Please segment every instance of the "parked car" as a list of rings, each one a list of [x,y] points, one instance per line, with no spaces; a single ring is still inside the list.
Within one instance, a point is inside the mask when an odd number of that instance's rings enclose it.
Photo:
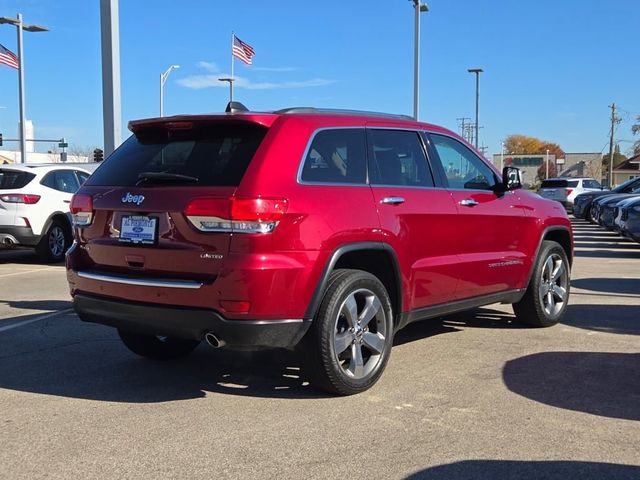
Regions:
[[[509,167],[500,172],[454,132],[403,116],[306,108],[257,113],[230,104],[231,114],[188,115],[129,122],[133,135],[109,157],[72,199],[76,242],[67,255],[67,273],[74,309],[82,320],[116,327],[125,346],[138,355],[159,360],[188,355],[203,340],[214,347],[239,348],[285,347],[303,350],[314,384],[336,394],[352,394],[368,389],[378,380],[388,361],[395,332],[409,323],[497,302],[511,303],[519,320],[533,326],[551,326],[561,319],[568,303],[573,244],[571,225],[561,205],[520,189],[519,170]]]
[[[61,164],[17,164],[0,166],[0,248],[33,247],[44,262],[58,262],[63,260],[65,253],[72,243],[72,224],[69,206],[73,194],[90,175],[92,168],[85,165]]]
[[[594,215],[596,215],[598,224],[608,229],[612,230],[614,227],[614,222],[616,214],[617,214],[616,209],[619,203],[630,198],[633,198],[637,195],[629,194],[616,194],[614,195],[609,195],[601,197],[596,201],[597,205],[597,209]]]
[[[591,210],[592,202],[597,198],[606,195],[637,192],[640,187],[640,177],[631,179],[616,187],[610,190],[595,191],[582,193],[574,198],[573,217],[581,219],[586,219],[594,223],[598,223],[593,219]]]
[[[538,192],[542,197],[560,202],[564,205],[567,210],[573,211],[574,199],[580,194],[586,192],[598,192],[602,190],[602,186],[599,182],[592,178],[559,177],[543,180],[541,186]]]
[[[623,235],[626,228],[626,220],[628,219],[629,209],[634,207],[636,204],[640,204],[640,195],[632,196],[629,198],[621,200],[617,205],[614,212],[614,229]]]
[[[640,243],[640,197],[626,203],[622,210],[620,226],[620,231],[622,235]]]

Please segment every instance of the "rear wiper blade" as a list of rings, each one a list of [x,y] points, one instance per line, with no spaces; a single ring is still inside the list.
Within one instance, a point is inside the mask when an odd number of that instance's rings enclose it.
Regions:
[[[194,183],[199,182],[199,178],[191,176],[173,173],[163,172],[142,172],[138,174],[136,186],[146,183],[153,183],[157,184],[177,182],[178,183]]]

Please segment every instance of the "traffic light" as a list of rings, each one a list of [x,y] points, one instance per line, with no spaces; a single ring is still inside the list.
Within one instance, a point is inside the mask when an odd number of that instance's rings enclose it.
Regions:
[[[1,133],[0,134],[0,146],[3,146],[3,137]]]
[[[93,152],[94,158],[94,162],[99,162],[103,161],[104,157],[103,150],[98,148],[96,148]]]

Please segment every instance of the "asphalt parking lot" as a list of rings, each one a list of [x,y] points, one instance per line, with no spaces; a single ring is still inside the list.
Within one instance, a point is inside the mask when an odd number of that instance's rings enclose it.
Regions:
[[[173,363],[157,363],[137,358],[122,346],[113,329],[80,322],[71,311],[63,265],[40,265],[30,252],[0,252],[0,478],[283,478],[500,479],[574,479],[640,478],[640,245],[578,220],[574,223],[577,256],[573,268],[570,306],[563,324],[547,329],[526,328],[516,323],[509,306],[494,305],[468,313],[411,325],[397,335],[389,366],[380,382],[368,392],[347,398],[330,398],[308,385],[298,357],[286,352],[228,352],[201,345],[189,358]]]

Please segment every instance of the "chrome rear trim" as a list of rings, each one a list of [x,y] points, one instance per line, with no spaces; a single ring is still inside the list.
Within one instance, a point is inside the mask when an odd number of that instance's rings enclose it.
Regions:
[[[203,284],[200,282],[188,280],[153,279],[126,276],[122,275],[110,275],[88,272],[77,272],[78,277],[99,281],[122,284],[141,286],[168,288],[195,289],[201,288]]]

